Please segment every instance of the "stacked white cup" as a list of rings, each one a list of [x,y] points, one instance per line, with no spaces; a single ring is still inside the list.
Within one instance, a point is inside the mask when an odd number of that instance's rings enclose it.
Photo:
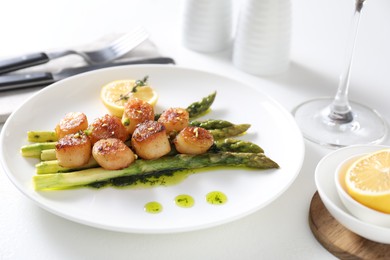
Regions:
[[[185,0],[184,4],[182,33],[183,37],[183,44],[188,48],[196,51],[205,52],[215,52],[223,50],[230,46],[232,39],[232,19],[232,0]]]
[[[285,71],[289,68],[290,58],[291,19],[291,5],[290,0],[245,0],[240,12],[237,31],[233,49],[233,62],[236,67],[246,72],[257,75],[274,75]]]

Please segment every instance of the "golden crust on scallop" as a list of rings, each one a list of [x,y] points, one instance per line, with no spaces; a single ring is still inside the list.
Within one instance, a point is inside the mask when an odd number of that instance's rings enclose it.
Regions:
[[[166,128],[166,130],[168,134],[173,133],[177,133],[181,131],[183,129],[188,126],[189,122],[189,115],[188,111],[182,108],[169,108],[162,113],[157,122],[161,122]]]
[[[173,142],[177,151],[180,153],[189,154],[199,154],[204,153],[213,145],[214,139],[210,132],[205,129],[201,127],[186,127],[177,135]]]
[[[131,143],[134,149],[138,156],[144,159],[155,159],[163,156],[170,152],[171,149],[169,141],[164,125],[156,121],[147,121],[138,125],[133,134],[131,139]]]
[[[96,142],[93,146],[92,151],[92,155],[99,165],[105,169],[110,170],[115,170],[125,168],[127,167],[135,161],[135,156],[132,150],[122,141],[118,139],[114,138],[110,138],[106,139],[102,139]]]
[[[92,144],[96,143],[99,139],[116,138],[122,140],[123,142],[127,140],[129,136],[126,129],[119,118],[115,116],[107,114],[103,116],[95,119],[89,127],[90,132],[89,137],[91,138]]]
[[[60,121],[56,126],[55,131],[58,138],[61,138],[68,134],[78,133],[76,132],[81,131],[82,131],[88,128],[88,122],[87,118],[85,114],[80,112],[69,112]]]
[[[126,128],[129,134],[133,133],[137,125],[143,122],[154,119],[154,109],[152,105],[147,102],[140,99],[135,98],[131,98],[125,103],[124,108],[124,112],[122,118],[122,122],[123,124]]]
[[[55,147],[56,157],[60,165],[64,167],[78,167],[83,165],[87,163],[91,157],[91,153],[92,145],[90,140],[83,132],[79,132],[75,134],[70,134],[63,137],[59,139]]]

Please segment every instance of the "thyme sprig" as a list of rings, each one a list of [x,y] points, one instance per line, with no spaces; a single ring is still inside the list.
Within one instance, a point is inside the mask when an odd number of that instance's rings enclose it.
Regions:
[[[120,96],[118,100],[116,100],[116,102],[124,100],[125,101],[126,101],[130,98],[130,94],[133,93],[137,92],[139,87],[142,87],[147,85],[148,77],[150,76],[146,75],[143,79],[134,81],[136,82],[132,89],[128,93],[124,94],[120,94]]]

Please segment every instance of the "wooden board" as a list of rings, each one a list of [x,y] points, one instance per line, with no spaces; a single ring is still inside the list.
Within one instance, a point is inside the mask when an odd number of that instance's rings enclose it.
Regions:
[[[340,224],[329,212],[324,205],[317,191],[313,197],[310,205],[309,218],[309,223],[311,230],[318,241],[332,254],[341,259],[390,259],[390,245],[378,243],[368,240],[350,231]]]

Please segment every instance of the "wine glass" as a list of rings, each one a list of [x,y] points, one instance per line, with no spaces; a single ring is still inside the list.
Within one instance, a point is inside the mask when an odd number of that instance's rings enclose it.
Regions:
[[[304,137],[316,143],[330,147],[337,148],[357,144],[375,144],[383,141],[387,133],[387,125],[383,118],[374,110],[366,106],[348,100],[348,91],[353,54],[357,36],[359,22],[361,13],[365,0],[356,0],[355,10],[347,44],[345,67],[341,75],[337,92],[334,98],[319,98],[307,101],[301,104],[292,111],[297,123],[301,129]]]

